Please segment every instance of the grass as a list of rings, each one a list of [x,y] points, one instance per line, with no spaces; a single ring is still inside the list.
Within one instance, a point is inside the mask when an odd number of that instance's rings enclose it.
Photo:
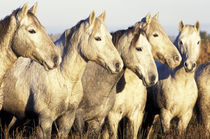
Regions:
[[[205,131],[203,127],[197,122],[195,115],[194,115],[191,120],[188,126],[186,133],[182,135],[179,135],[176,129],[177,121],[177,119],[172,120],[171,125],[171,129],[169,133],[167,134],[163,134],[161,127],[160,120],[157,121],[154,126],[154,131],[151,135],[150,138],[155,139],[159,139],[161,138],[166,139],[170,138],[171,139],[178,139],[176,138],[183,139],[189,138],[192,139],[205,139]],[[14,133],[8,133],[8,129],[6,128],[3,129],[1,125],[0,128],[0,132],[1,138],[8,138],[8,134],[9,135],[9,138],[15,138],[19,139],[26,138],[38,138],[39,134],[38,129],[37,127],[33,126],[34,124],[30,125],[24,125],[16,128],[13,132]],[[119,139],[129,139],[127,128],[127,119],[123,119],[120,124],[121,126],[118,131]],[[139,130],[138,139],[146,138],[145,132],[150,129],[141,129],[143,130]],[[82,137],[74,135],[70,133],[69,138],[70,139],[74,139],[87,138],[87,135],[82,136]],[[57,134],[54,131],[52,134],[53,139],[54,138],[58,138]]]

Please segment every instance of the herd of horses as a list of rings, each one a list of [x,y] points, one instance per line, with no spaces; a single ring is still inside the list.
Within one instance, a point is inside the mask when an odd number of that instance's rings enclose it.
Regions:
[[[52,125],[55,123],[57,127],[59,137],[67,137],[72,127],[81,135],[87,132],[89,138],[98,138],[99,134],[104,138],[119,138],[117,133],[119,123],[122,118],[127,117],[129,124],[128,129],[131,134],[130,138],[136,138],[146,110],[148,117],[151,129],[154,122],[159,117],[164,133],[168,132],[170,128],[170,122],[174,117],[178,117],[178,130],[181,135],[185,131],[192,116],[195,105],[199,110],[199,117],[206,130],[206,136],[209,136],[210,130],[210,61],[196,68],[196,62],[199,56],[201,40],[200,35],[200,25],[198,21],[193,25],[186,25],[181,21],[179,24],[179,33],[174,43],[172,43],[162,27],[158,22],[158,13],[153,17],[149,14],[133,26],[127,29],[109,33],[104,23],[106,16],[105,12],[97,17],[93,11],[88,18],[80,21],[73,27],[66,30],[54,44],[51,41],[44,28],[40,23],[36,16],[37,3],[29,9],[26,2],[23,7],[15,10],[11,14],[0,21],[0,48],[1,52],[0,57],[0,79],[1,83],[0,94],[1,123],[11,128],[19,125],[28,119],[37,119],[38,123],[39,136],[42,138],[51,138]]]

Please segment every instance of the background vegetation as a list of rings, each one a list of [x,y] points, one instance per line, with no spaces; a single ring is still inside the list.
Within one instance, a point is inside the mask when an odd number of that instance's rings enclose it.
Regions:
[[[202,41],[201,44],[201,51],[200,56],[197,62],[199,64],[197,65],[204,63],[208,61],[210,61],[210,34],[209,36],[206,32],[202,32],[200,33]]]

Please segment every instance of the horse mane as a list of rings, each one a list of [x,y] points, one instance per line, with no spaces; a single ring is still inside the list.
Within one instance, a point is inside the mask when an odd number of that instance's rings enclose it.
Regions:
[[[5,17],[3,20],[0,21],[0,43],[3,41],[4,37],[8,32],[9,28],[10,20],[11,19],[10,16]]]
[[[15,14],[17,13],[19,9],[17,9],[13,11],[12,14],[11,14],[7,16],[2,20],[0,22],[0,49],[2,49],[2,47],[11,45],[12,41],[12,38],[14,33],[16,29],[16,21],[13,20],[17,20],[15,18]]]
[[[115,46],[116,46],[116,45],[121,37],[124,35],[122,34],[126,34],[124,33],[128,31],[126,30],[119,30],[115,32],[113,32],[111,33],[112,37],[112,41]]]
[[[116,48],[118,42],[123,35],[127,33],[128,35],[128,33],[132,33],[134,36],[132,40],[132,43],[136,43],[136,42],[138,39],[140,34],[141,34],[145,35],[145,31],[139,27],[137,32],[134,32],[134,26],[130,26],[132,27],[129,27],[125,30],[119,30],[115,32],[113,32],[111,33],[112,37],[112,41]]]
[[[76,24],[76,25],[69,29],[65,30],[59,39],[65,39],[64,42],[65,42],[64,45],[67,46],[71,41],[75,41],[73,40],[70,41],[70,39],[74,39],[73,36],[78,29],[79,27],[80,29],[81,24],[85,22],[87,20],[82,20],[80,21]]]
[[[57,46],[58,48],[59,46],[59,50],[62,56],[62,60],[68,53],[69,50],[73,48],[74,43],[78,42],[79,37],[76,37],[81,33],[78,31],[82,24],[86,22],[84,21],[88,21],[86,20],[80,20],[76,25],[70,28],[65,30],[62,34],[59,39],[54,42]],[[59,45],[60,44],[62,45]]]

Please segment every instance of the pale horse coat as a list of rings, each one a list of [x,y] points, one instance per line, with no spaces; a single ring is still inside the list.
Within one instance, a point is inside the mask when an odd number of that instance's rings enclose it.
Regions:
[[[200,36],[200,25],[198,21],[194,26],[186,25],[181,21],[179,25],[179,34],[175,40],[175,44],[179,51],[182,56],[182,61],[180,65],[173,70],[166,66],[161,64],[157,65],[159,73],[159,80],[157,84],[148,93],[152,93],[148,96],[152,97],[149,100],[153,100],[156,107],[158,106],[160,118],[164,132],[168,132],[170,128],[170,122],[174,117],[178,117],[178,129],[179,133],[183,133],[185,131],[192,116],[194,107],[198,96],[198,91],[196,83],[194,77],[196,66],[196,62],[199,56],[201,39]]]
[[[132,72],[128,69],[126,69],[124,74],[121,78],[117,85],[117,88],[121,88],[116,94],[116,100],[113,107],[110,111],[107,118],[108,119],[106,125],[108,122],[109,128],[109,135],[111,135],[115,138],[117,138],[118,125],[121,119],[125,118],[124,117],[128,118],[128,130],[130,134],[129,135],[130,138],[137,138],[138,131],[141,126],[144,114],[145,107],[147,98],[147,92],[145,84]],[[158,22],[158,15],[157,13],[154,17],[149,19],[149,14],[146,18],[146,20],[152,20],[150,21],[146,21],[149,22],[148,29],[145,29],[146,34],[148,34],[147,36],[148,40],[152,47],[153,55],[155,59],[164,63],[166,62],[170,67],[176,67],[181,61],[181,57],[178,51],[171,41],[169,39],[167,35],[164,30]],[[108,131],[106,128],[103,134],[104,138],[108,138]],[[143,21],[138,23],[141,28],[145,28],[144,19],[143,20]],[[161,60],[156,57],[163,57],[159,55],[163,55],[167,58]],[[146,60],[146,57],[145,59],[143,58],[142,60]],[[170,52],[173,50],[173,53]],[[172,57],[171,59],[168,57]]]
[[[93,11],[88,18],[79,22],[78,24],[70,29],[66,30],[56,44],[62,56],[62,62],[58,68],[47,72],[42,66],[28,59],[18,59],[14,66],[6,76],[2,84],[1,90],[5,93],[3,108],[3,110],[12,114],[19,119],[30,118],[38,118],[40,123],[39,130],[41,137],[50,138],[51,134],[52,124],[56,119],[59,131],[59,136],[67,137],[74,120],[75,111],[83,95],[81,84],[81,78],[88,60],[94,61],[107,68],[110,72],[115,73],[120,72],[123,66],[122,60],[112,42],[110,33],[108,32],[104,23],[105,17],[105,11],[100,17],[96,17]]]
[[[199,112],[199,117],[206,130],[208,135],[210,134],[210,61],[209,61],[205,63],[201,65],[200,65],[196,71],[196,75],[195,77],[198,88],[198,101],[197,105]]]

